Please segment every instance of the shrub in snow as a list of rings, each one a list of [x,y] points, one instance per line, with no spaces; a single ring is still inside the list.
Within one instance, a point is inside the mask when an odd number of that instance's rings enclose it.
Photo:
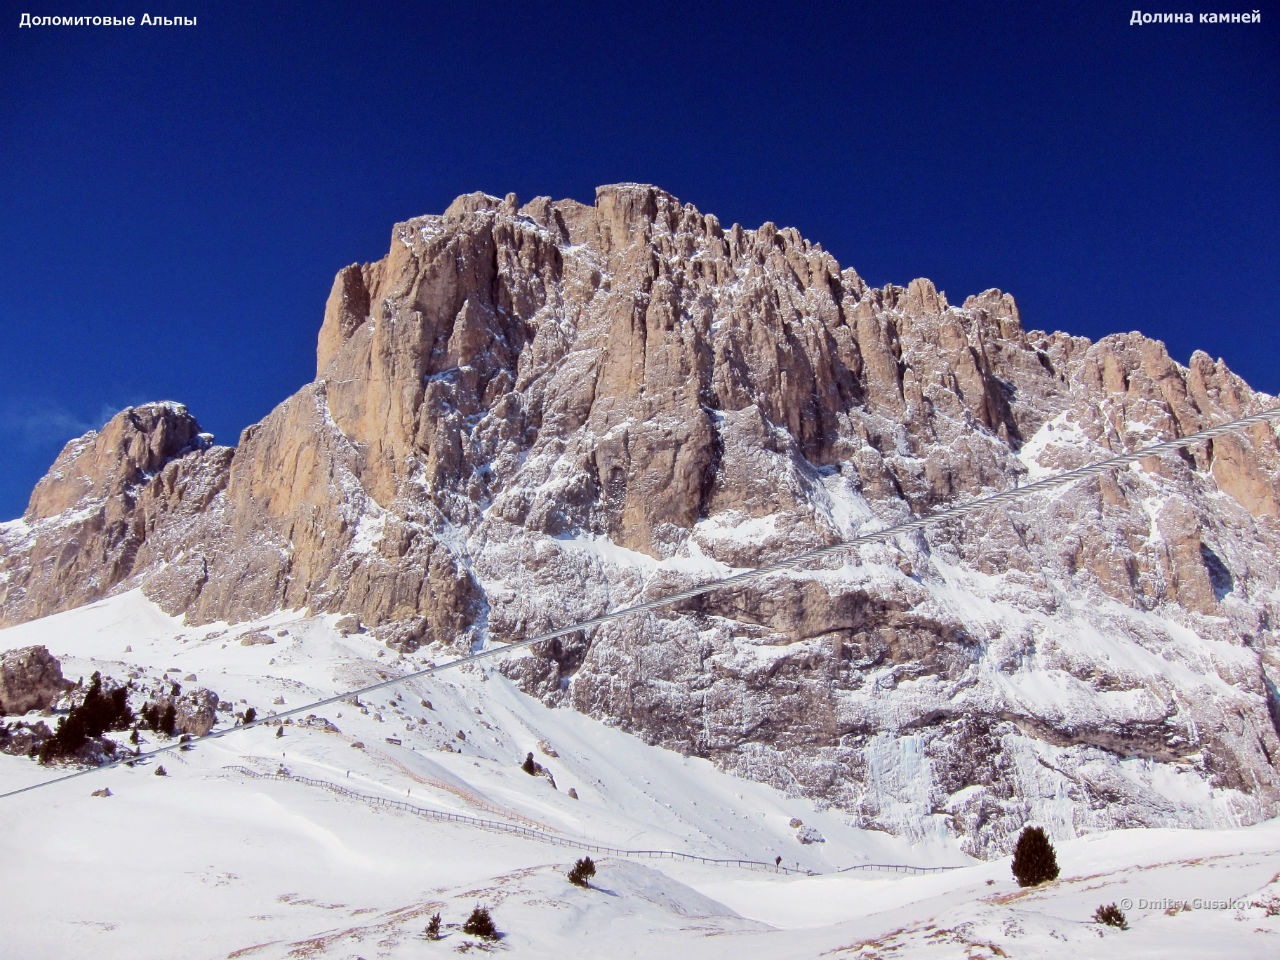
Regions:
[[[1039,827],[1026,827],[1020,836],[1015,847],[1012,865],[1012,872],[1019,885],[1023,887],[1035,886],[1056,879],[1060,873],[1054,850],[1043,829]]]
[[[589,886],[589,879],[595,875],[596,871],[593,860],[589,857],[585,857],[578,860],[568,874],[568,879],[573,884],[585,888]]]
[[[488,940],[498,940],[498,932],[487,908],[478,904],[462,927],[462,932]]]
[[[167,773],[163,765],[161,765],[156,768],[155,775],[158,776],[167,776]]]
[[[1124,930],[1128,929],[1127,921],[1124,913],[1114,903],[1110,905],[1099,906],[1095,912],[1093,919],[1097,923],[1112,926]]]
[[[440,913],[436,913],[431,918],[425,930],[425,935],[428,940],[437,940],[441,939],[441,925],[442,921]]]

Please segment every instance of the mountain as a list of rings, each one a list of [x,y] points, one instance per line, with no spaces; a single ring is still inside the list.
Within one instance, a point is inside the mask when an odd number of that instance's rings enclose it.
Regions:
[[[593,204],[466,194],[443,213],[397,224],[386,258],[338,272],[319,334],[316,378],[243,434],[235,449],[216,445],[180,403],[137,406],[65,447],[20,520],[0,526],[0,623],[15,624],[136,587],[190,624],[254,619],[284,608],[353,615],[395,650],[444,657],[562,625],[957,502],[1275,405],[1202,352],[1180,366],[1159,343],[1134,332],[1093,341],[1024,329],[1014,298],[992,289],[954,306],[926,279],[875,290],[793,229],[728,227],[653,186],[602,186]],[[1280,442],[1265,425],[1055,493],[650,614],[623,619],[505,660],[502,669],[526,691],[730,771],[839,808],[857,825],[915,839],[954,835],[976,856],[1004,853],[1029,819],[1061,838],[1120,826],[1224,826],[1256,822],[1280,812],[1280,662],[1273,625],[1280,610]]]
[[[1062,877],[1040,888],[1022,889],[1014,880],[1009,859],[972,862],[943,837],[919,843],[851,828],[840,811],[717,771],[709,762],[655,747],[570,709],[548,709],[482,663],[411,681],[147,759],[4,799],[10,829],[0,832],[0,862],[7,866],[5,957],[172,959],[179,944],[183,958],[417,960],[490,948],[459,928],[477,903],[488,906],[512,956],[552,960],[589,953],[620,958],[900,958],[1010,957],[1057,960],[1067,953],[1108,960],[1138,956],[1188,960],[1219,956],[1271,960],[1280,926],[1280,819],[1232,830],[1123,830],[1054,842]],[[0,631],[0,649],[50,647],[69,677],[132,679],[134,704],[157,686],[216,689],[220,729],[247,708],[292,709],[412,666],[422,653],[392,652],[368,633],[340,634],[337,615],[281,611],[240,624],[187,625],[164,614],[135,591]],[[0,793],[63,773],[0,751]],[[1123,932],[1092,922],[1097,907],[1114,902],[1131,927]],[[573,886],[565,874],[584,855],[598,867],[589,890]],[[556,784],[521,769],[528,750],[553,773]],[[424,943],[424,928],[435,913],[442,914],[442,943]],[[176,742],[143,729],[142,751]],[[876,864],[956,869],[884,869]]]

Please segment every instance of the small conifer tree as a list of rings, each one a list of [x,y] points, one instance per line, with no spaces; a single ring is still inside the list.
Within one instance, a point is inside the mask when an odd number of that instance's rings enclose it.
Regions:
[[[425,931],[426,938],[433,941],[441,939],[441,927],[442,921],[440,913],[436,913],[430,919]]]
[[[1128,930],[1127,918],[1115,903],[1098,907],[1093,918],[1096,923],[1112,926],[1122,930]]]
[[[595,875],[596,871],[593,860],[589,857],[585,857],[578,860],[568,874],[568,879],[573,884],[585,888],[589,886],[589,879]]]
[[[1020,836],[1015,847],[1012,865],[1012,873],[1021,887],[1036,886],[1056,879],[1060,873],[1055,852],[1043,829],[1039,827],[1026,827]]]
[[[462,927],[463,932],[487,940],[498,940],[498,932],[487,908],[478,904]]]
[[[89,741],[84,722],[80,714],[74,708],[68,715],[60,720],[56,731],[53,736],[44,741],[40,748],[39,759],[42,764],[47,765],[55,761],[73,756]]]
[[[155,773],[156,776],[167,776],[167,773],[163,765],[159,765],[156,770]]]
[[[169,736],[173,736],[176,731],[176,709],[173,701],[167,701],[164,707],[160,712],[156,732]]]
[[[125,730],[134,718],[127,704],[127,688],[117,687],[104,692],[101,672],[95,672],[80,702],[71,708],[66,716],[61,719],[54,735],[43,742],[39,751],[39,761],[45,764],[75,756],[90,740],[101,736],[106,730]],[[113,753],[114,745],[108,740],[101,747],[108,754]]]

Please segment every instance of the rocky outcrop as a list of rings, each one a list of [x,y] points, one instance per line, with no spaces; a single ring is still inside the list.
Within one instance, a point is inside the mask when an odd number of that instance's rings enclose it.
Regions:
[[[216,721],[216,713],[219,701],[216,693],[206,688],[201,688],[184,693],[174,700],[175,714],[175,729],[180,734],[186,734],[196,737],[204,736],[212,729]]]
[[[37,756],[41,746],[54,734],[45,722],[41,720],[33,723],[0,724],[0,752],[8,755],[33,757]]]
[[[42,644],[8,651],[0,655],[0,715],[21,715],[29,711],[49,708],[72,684],[64,679],[60,663]]]
[[[147,544],[171,525],[187,531],[192,516],[202,514],[225,484],[231,450],[216,446],[181,403],[156,403],[125,409],[103,427],[67,444],[46,476],[36,485],[23,518],[0,526],[0,625],[7,625],[101,599],[140,572],[155,572],[157,558]]]
[[[946,505],[1274,405],[1202,353],[1179,365],[1158,342],[1132,332],[1096,341],[1026,329],[1013,297],[991,289],[955,305],[927,279],[876,290],[792,229],[728,227],[653,186],[602,186],[593,204],[468,194],[437,215],[397,224],[386,258],[340,271],[327,302],[317,348],[317,378],[244,433],[236,450],[199,444],[196,424],[169,404],[69,445],[22,521],[0,527],[0,612],[11,623],[139,584],[159,603],[193,621],[240,620],[286,606],[344,613],[402,649],[506,641]],[[952,830],[981,855],[1005,851],[1028,818],[1065,835],[1115,825],[1211,825],[1256,820],[1280,810],[1276,552],[1280,544],[1280,449],[1274,428],[1260,427],[1088,483],[818,566],[566,638],[502,665],[534,694],[614,721],[644,738],[845,808],[860,824],[910,835]]]

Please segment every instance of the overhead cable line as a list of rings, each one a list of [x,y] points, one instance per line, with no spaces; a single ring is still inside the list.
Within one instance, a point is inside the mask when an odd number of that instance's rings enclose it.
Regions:
[[[896,536],[1072,484],[1147,458],[1175,452],[1193,444],[1240,431],[1248,427],[1280,419],[1280,406],[1167,441],[1161,442],[956,506],[906,520],[868,533],[803,552],[781,560],[674,593],[618,609],[523,639],[499,645],[444,663],[353,689],[297,707],[263,716],[252,721],[153,749],[138,755],[129,755],[89,768],[0,794],[2,799],[122,765],[130,765],[174,750],[189,749],[194,745],[390,687],[602,625],[613,620],[674,605],[679,602],[738,585],[776,573],[800,568],[809,562],[862,545],[887,541]]]

